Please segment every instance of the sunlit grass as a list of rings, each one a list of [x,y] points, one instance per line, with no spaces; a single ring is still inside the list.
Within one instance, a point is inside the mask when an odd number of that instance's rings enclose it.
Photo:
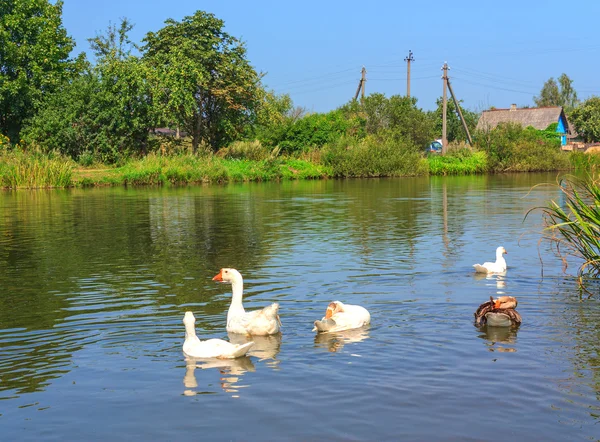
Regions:
[[[69,159],[61,156],[50,156],[34,154],[28,154],[15,150],[16,151],[4,152],[0,157],[0,186],[6,188],[26,188],[30,189],[37,188],[63,188],[73,186],[72,180],[75,163]]]
[[[462,175],[479,174],[487,172],[488,168],[487,156],[484,152],[480,152],[457,154],[443,155],[433,155],[428,157],[429,173],[432,175]]]

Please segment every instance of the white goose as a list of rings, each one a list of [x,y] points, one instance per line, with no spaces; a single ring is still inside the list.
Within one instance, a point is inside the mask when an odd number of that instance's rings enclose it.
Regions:
[[[279,333],[281,324],[278,314],[279,304],[274,303],[260,310],[249,312],[245,311],[242,303],[243,289],[243,280],[242,276],[237,270],[230,268],[222,268],[219,273],[212,280],[232,284],[232,299],[227,316],[227,324],[226,329],[228,332],[252,335],[260,335],[264,336]]]
[[[503,255],[508,253],[507,252],[504,247],[501,246],[496,249],[496,262],[484,262],[484,264],[474,264],[473,266],[478,273],[502,273],[506,271],[507,265]]]
[[[192,312],[189,311],[184,314],[183,322],[185,326],[185,340],[182,348],[185,355],[195,358],[208,358],[230,359],[237,358],[245,355],[254,344],[252,341],[241,345],[235,345],[220,339],[212,339],[201,341],[197,336],[195,332],[195,318]]]
[[[344,304],[339,301],[333,301],[327,307],[325,316],[320,320],[315,321],[313,331],[322,332],[335,332],[357,328],[361,327],[370,323],[370,314],[364,307],[356,305]]]

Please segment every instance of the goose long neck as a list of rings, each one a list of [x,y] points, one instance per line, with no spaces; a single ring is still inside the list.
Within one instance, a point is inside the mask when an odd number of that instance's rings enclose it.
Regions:
[[[242,302],[243,292],[243,280],[237,278],[231,282],[232,287],[232,297],[231,304],[229,310],[230,312],[234,312],[239,313],[239,312],[244,313],[244,310]]]
[[[186,323],[185,324],[185,339],[192,338],[196,338],[195,325],[193,322],[188,322]]]

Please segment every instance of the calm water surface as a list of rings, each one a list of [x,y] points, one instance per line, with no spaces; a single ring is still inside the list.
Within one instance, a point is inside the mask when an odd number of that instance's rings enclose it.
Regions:
[[[0,192],[0,435],[6,441],[161,440],[599,440],[600,434],[599,302],[580,299],[576,284],[544,243],[538,245],[541,218],[538,212],[523,220],[528,209],[560,197],[556,187],[533,185],[556,180],[553,175],[505,175],[501,176],[301,182],[179,188]],[[187,361],[182,353],[184,311],[195,312],[199,337],[237,339],[224,331],[231,287],[210,280],[222,266],[238,268],[245,277],[245,307],[252,310],[277,300],[284,328],[281,336],[258,339],[250,357],[231,361]],[[366,306],[373,316],[370,328],[329,336],[314,336],[311,322],[323,316],[328,301],[337,299]],[[496,294],[516,295],[524,322],[518,331],[476,329],[472,323],[475,307]],[[509,268],[505,277],[475,277],[471,264],[493,259],[496,246],[505,246]],[[566,271],[575,273],[575,263]]]

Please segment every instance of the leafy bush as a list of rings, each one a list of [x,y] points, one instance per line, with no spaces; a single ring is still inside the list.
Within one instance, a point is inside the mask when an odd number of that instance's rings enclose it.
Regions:
[[[305,149],[313,147],[321,147],[328,143],[334,142],[343,136],[350,127],[350,123],[339,109],[325,114],[314,113],[298,120],[289,126],[281,136],[277,143],[282,153],[291,154],[296,154]]]
[[[489,170],[497,172],[514,171],[524,172],[529,171],[561,170],[570,168],[568,154],[560,150],[560,139],[554,135],[551,139],[546,139],[543,134],[531,127],[524,129],[519,124],[511,123],[502,123],[490,131],[483,131],[475,133],[475,145],[486,153],[488,157]]]
[[[330,167],[332,175],[336,177],[369,177],[392,176],[413,176],[427,173],[427,164],[421,154],[417,152],[415,146],[408,142],[401,143],[396,140],[390,139],[382,141],[372,137],[368,137],[363,140],[357,140],[353,138],[342,138],[333,143],[329,144],[323,148],[322,157],[323,164]]]

